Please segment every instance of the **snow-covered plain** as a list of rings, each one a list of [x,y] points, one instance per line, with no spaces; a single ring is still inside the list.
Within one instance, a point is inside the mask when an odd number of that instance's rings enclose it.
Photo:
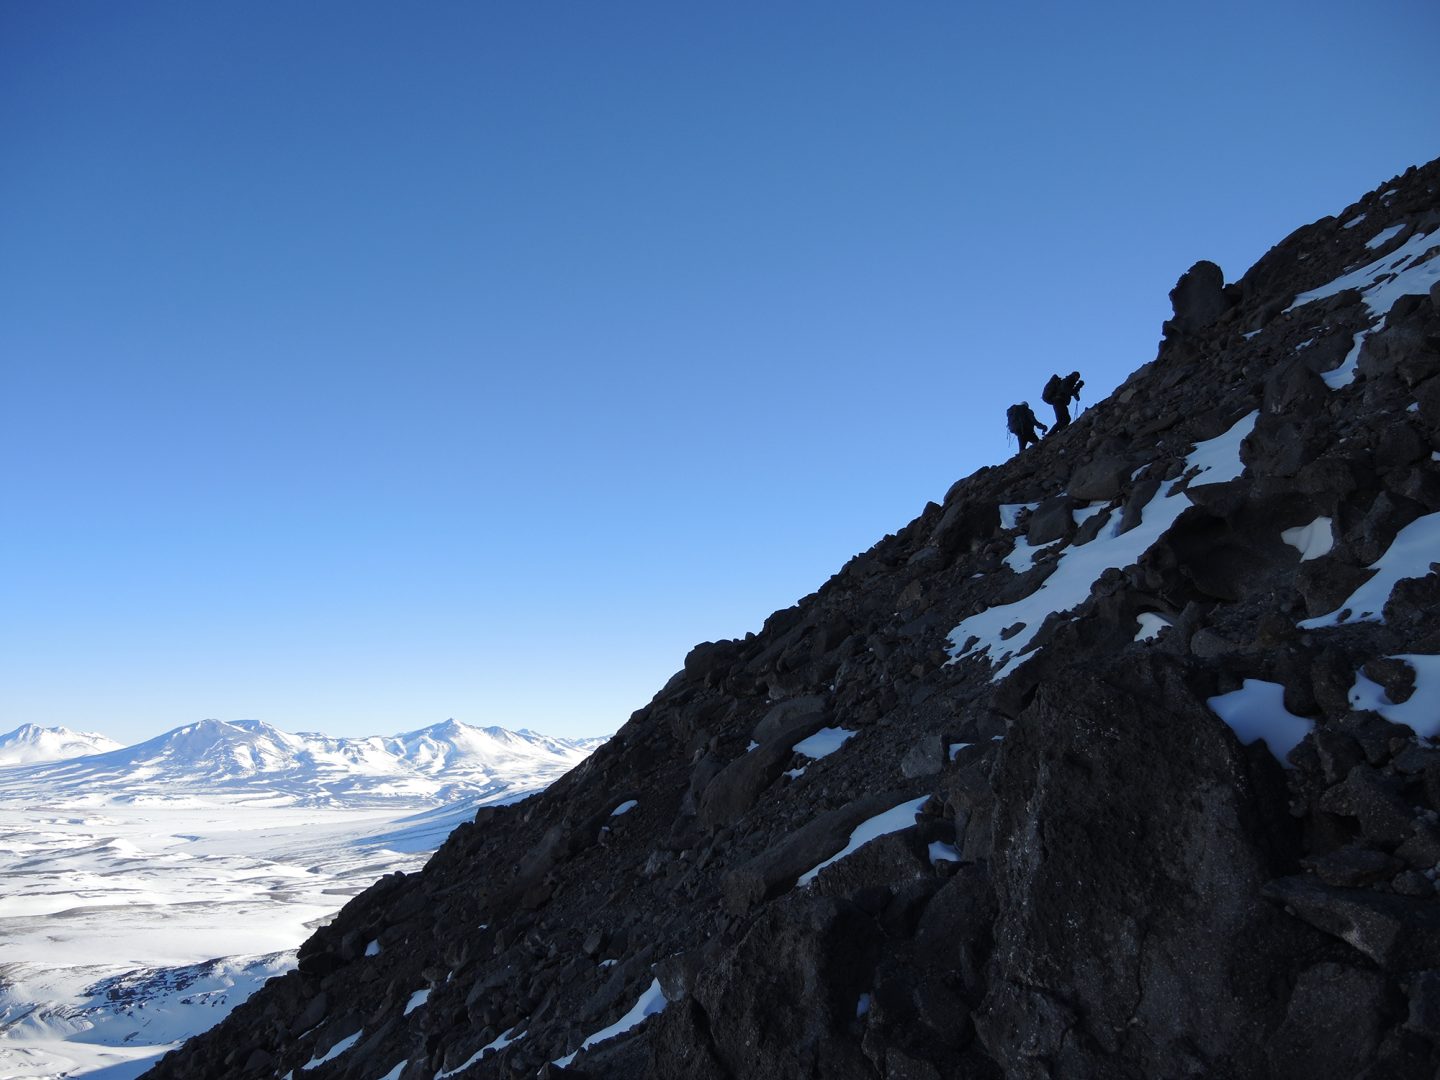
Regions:
[[[235,726],[208,720],[135,747],[52,764],[0,767],[0,1078],[134,1077],[171,1046],[219,1021],[266,980],[294,966],[294,949],[351,897],[388,872],[417,870],[449,832],[482,804],[513,801],[547,785],[585,757],[592,745],[451,723],[392,738],[350,741],[291,735],[251,722]]]

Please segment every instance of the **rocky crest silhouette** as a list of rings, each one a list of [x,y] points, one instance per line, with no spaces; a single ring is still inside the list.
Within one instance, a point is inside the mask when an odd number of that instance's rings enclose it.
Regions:
[[[620,1078],[1259,1077],[1433,1077],[1440,1066],[1440,752],[1422,737],[1440,732],[1440,385],[1440,161],[1405,173],[1342,212],[1294,232],[1234,284],[1205,262],[1180,279],[1158,357],[1063,431],[1002,465],[981,469],[752,636],[696,646],[677,675],[610,742],[544,793],[461,826],[421,873],[379,880],[302,947],[298,970],[273,980],[221,1025],[168,1056],[147,1075],[178,1080],[255,1076],[369,1080],[543,1076]]]

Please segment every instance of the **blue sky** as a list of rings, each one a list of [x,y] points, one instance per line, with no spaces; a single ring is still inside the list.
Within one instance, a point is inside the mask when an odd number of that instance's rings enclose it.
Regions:
[[[10,3],[0,7],[0,442],[7,466],[0,548],[0,732],[24,722],[91,728],[131,741],[208,716],[343,734],[388,733],[453,718],[568,734],[613,731],[675,671],[694,642],[752,631],[977,467],[1005,458],[1004,406],[1038,394],[1049,373],[1080,368],[1095,401],[1153,355],[1175,277],[1200,257],[1218,261],[1232,280],[1282,236],[1440,151],[1435,4],[1399,2],[1254,5],[859,3]]]

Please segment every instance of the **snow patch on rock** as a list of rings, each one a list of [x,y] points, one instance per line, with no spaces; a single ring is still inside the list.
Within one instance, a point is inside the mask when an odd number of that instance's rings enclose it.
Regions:
[[[1390,657],[1411,666],[1415,676],[1414,690],[1407,700],[1399,704],[1391,702],[1383,687],[1359,671],[1349,694],[1350,704],[1357,710],[1372,710],[1391,722],[1408,726],[1422,738],[1433,739],[1440,735],[1440,656],[1424,654],[1401,654]]]
[[[1066,545],[1057,555],[1057,568],[1032,594],[1014,603],[997,606],[964,619],[949,634],[951,661],[984,654],[997,666],[991,679],[998,682],[1039,652],[1025,652],[1049,615],[1074,609],[1088,598],[1094,584],[1106,570],[1133,565],[1191,504],[1176,484],[1165,494],[1157,493],[1144,508],[1140,525],[1119,534],[1120,521],[1110,525],[1086,545]],[[1259,412],[1250,412],[1217,437],[1197,444],[1186,460],[1186,473],[1194,473],[1191,483],[1219,483],[1240,477],[1244,469],[1239,457],[1240,442],[1251,432]],[[1018,623],[1020,630],[1009,633]]]
[[[1261,739],[1279,763],[1286,768],[1293,768],[1285,757],[1314,727],[1314,721],[1291,714],[1283,704],[1284,688],[1281,684],[1253,679],[1245,679],[1240,690],[1206,699],[1208,707],[1229,726],[1240,741],[1247,746]]]
[[[1376,572],[1332,612],[1302,621],[1298,624],[1301,629],[1315,629],[1336,626],[1344,622],[1383,621],[1382,611],[1394,588],[1401,580],[1425,577],[1435,572],[1436,559],[1440,557],[1440,512],[1418,518],[1400,530],[1385,553],[1367,568]]]

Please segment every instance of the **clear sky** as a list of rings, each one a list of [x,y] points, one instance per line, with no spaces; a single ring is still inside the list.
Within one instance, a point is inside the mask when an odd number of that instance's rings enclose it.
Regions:
[[[1172,283],[1197,258],[1215,259],[1233,280],[1275,241],[1440,150],[1440,7],[1428,0],[1191,5],[915,2],[253,2],[221,4],[12,0],[0,6],[0,441],[4,464],[0,567],[0,732],[24,722],[95,729],[131,742],[204,717],[262,719],[291,730],[386,734],[453,718],[574,735],[612,731],[665,682],[695,642],[753,631],[974,469],[1009,455],[1002,413],[1056,371],[1083,370],[1094,401],[1154,354]]]

